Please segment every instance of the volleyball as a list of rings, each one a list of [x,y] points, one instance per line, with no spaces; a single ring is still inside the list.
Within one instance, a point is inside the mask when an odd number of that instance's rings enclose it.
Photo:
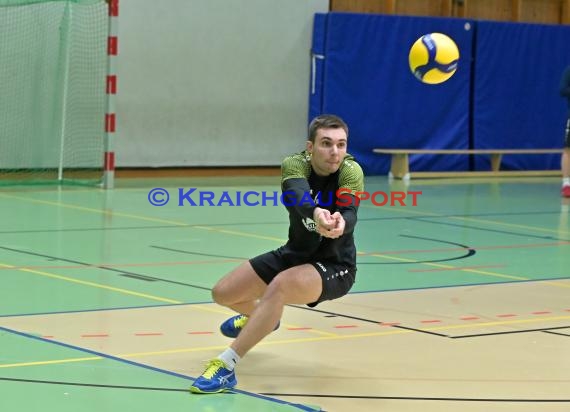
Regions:
[[[411,70],[415,77],[424,83],[431,84],[437,84],[442,83],[451,78],[457,69],[459,57],[459,51],[457,45],[451,38],[444,34],[440,33],[430,33],[422,36],[414,42],[409,53],[409,65]]]

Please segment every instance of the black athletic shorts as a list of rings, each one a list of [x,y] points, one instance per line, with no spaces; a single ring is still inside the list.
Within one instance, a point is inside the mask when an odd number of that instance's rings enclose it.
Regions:
[[[565,139],[564,143],[566,148],[570,148],[570,113],[566,123],[565,134]]]
[[[323,301],[336,299],[347,294],[355,282],[356,268],[347,266],[339,263],[322,260],[308,260],[288,251],[284,246],[276,250],[262,254],[249,260],[254,270],[263,281],[268,284],[281,272],[292,267],[304,264],[311,264],[318,272],[322,279],[322,292],[318,300],[307,305],[313,307]]]

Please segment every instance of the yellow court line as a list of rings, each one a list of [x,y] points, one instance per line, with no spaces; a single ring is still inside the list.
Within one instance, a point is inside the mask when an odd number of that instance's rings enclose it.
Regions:
[[[389,211],[399,213],[406,213],[424,216],[427,217],[442,217],[450,219],[465,221],[471,221],[477,223],[482,223],[494,226],[502,226],[534,231],[569,235],[570,231],[555,229],[549,229],[533,226],[523,225],[491,220],[457,216],[447,216],[431,212],[417,211],[406,207],[405,209],[394,207],[383,207]],[[365,205],[360,206],[371,209],[377,209],[377,206]]]
[[[466,272],[471,272],[473,273],[486,275],[490,276],[511,278],[517,280],[526,280],[540,282],[547,285],[558,287],[566,288],[570,288],[570,284],[560,282],[552,281],[542,281],[539,279],[534,279],[507,275],[499,274],[495,272],[491,272],[474,269],[464,268],[466,269],[459,269]]]
[[[205,226],[190,226],[186,223],[182,222],[161,219],[110,211],[65,204],[60,202],[55,202],[24,198],[17,196],[0,193],[0,196],[55,206],[68,208],[102,214],[107,214],[136,219],[183,226],[193,227],[199,229],[240,236],[259,238],[266,240],[270,240],[282,243],[284,240],[279,238],[257,235],[239,231],[234,231]],[[79,280],[71,278],[28,269],[17,269],[25,271],[72,282],[78,283],[89,286],[93,286],[137,296],[153,299],[164,302],[177,304],[184,303],[179,301],[174,300],[135,292]],[[515,280],[532,280],[528,278],[486,271],[471,269],[459,269],[457,270],[506,279]],[[378,254],[372,254],[371,256],[392,260],[411,262],[416,262],[416,260]],[[454,269],[455,266],[421,262],[421,264],[434,267],[450,269]],[[559,287],[570,288],[570,285],[550,281],[545,283],[550,285]],[[426,215],[439,216],[432,213],[413,211],[408,210],[407,213],[411,212]],[[400,210],[392,208],[395,212]]]
[[[23,268],[19,268],[6,264],[0,263],[0,267],[11,268],[20,271],[39,275],[51,278],[65,281],[112,291],[125,294],[172,304],[182,304],[183,302],[157,296],[137,292],[129,290],[87,281],[83,281],[78,279],[37,270]]]
[[[216,228],[202,225],[196,226],[191,225],[185,222],[169,220],[107,210],[103,210],[56,202],[32,199],[0,193],[0,196],[22,200],[30,202],[50,205],[101,214],[107,214],[113,216],[123,217],[157,223],[163,223],[215,232],[262,239],[282,243],[286,241],[285,239],[269,236],[259,235],[241,231],[236,231]],[[562,233],[567,234],[570,232],[551,229],[547,229],[531,226],[513,224],[497,221],[463,217],[449,217],[453,219],[479,222],[492,225],[498,225],[521,228],[525,229],[558,234]],[[440,214],[429,212],[418,211],[407,209],[392,208],[387,208],[390,211],[402,213],[408,213],[421,215],[431,217],[445,217]],[[367,205],[361,205],[368,208],[376,208],[378,207]],[[378,256],[385,257],[383,254]],[[502,276],[510,276],[508,275],[499,275]]]
[[[451,265],[447,265],[438,263],[424,262],[418,262],[417,260],[386,255],[375,253],[373,254],[369,254],[369,256],[379,257],[384,258],[389,260],[393,260],[412,263],[420,263],[424,265],[438,268],[447,269],[455,269],[458,271],[470,272],[508,279],[519,280],[533,280],[528,278],[491,272],[465,268],[459,268]]]
[[[148,294],[132,291],[127,289],[119,288],[92,282],[79,280],[77,279],[42,271],[24,268],[18,268],[14,266],[0,263],[0,267],[8,268],[56,279],[98,288],[120,293],[163,302],[173,304],[184,304],[185,302]],[[201,305],[190,305],[189,307],[193,309],[203,311],[232,316],[235,313],[222,309],[204,307]],[[315,329],[312,329],[312,333],[328,336],[336,336],[336,334]],[[298,327],[295,325],[283,324],[288,327]]]
[[[391,260],[414,263],[420,263],[424,265],[429,266],[446,269],[454,269],[458,271],[466,272],[506,279],[524,281],[533,281],[552,286],[566,288],[570,288],[570,283],[565,283],[553,281],[544,281],[540,279],[533,279],[525,277],[503,274],[495,272],[479,270],[478,269],[462,268],[438,263],[424,262],[417,262],[416,260],[375,253],[376,254],[368,254],[371,256],[379,257]]]
[[[509,223],[498,221],[482,219],[477,218],[461,217],[454,217],[450,217],[450,219],[460,220],[469,222],[470,221],[477,223],[483,223],[488,224],[494,226],[499,225],[509,227],[534,231],[551,233],[562,234],[568,235],[570,232],[565,230],[555,229],[549,229],[532,226],[517,224]]]
[[[418,333],[417,331],[405,329],[392,329],[387,331],[331,336],[301,338],[263,341],[259,342],[257,346],[263,345],[264,346],[286,344],[344,340],[360,338],[385,336],[403,334]],[[565,320],[570,319],[570,316],[556,316],[554,317],[548,317],[532,319],[525,319],[478,323],[462,324],[443,326],[430,327],[421,329],[425,331],[433,331],[450,329],[471,328],[491,326],[501,326],[525,323],[533,323],[551,320]],[[116,355],[116,356],[129,358],[150,356],[165,355],[179,353],[195,352],[217,350],[226,349],[227,345],[221,346],[200,347],[176,349],[163,351],[145,352]]]
[[[34,203],[38,203],[90,212],[95,213],[128,218],[159,223],[163,223],[201,229],[242,236],[252,237],[279,242],[283,242],[283,239],[267,236],[258,235],[245,232],[224,230],[206,226],[193,226],[184,222],[161,219],[107,210],[103,210],[56,202],[28,198],[0,193],[0,196]],[[569,231],[554,229],[548,229],[539,227],[524,225],[514,224],[498,221],[474,218],[452,216],[447,218],[458,220],[487,224],[495,226],[497,225],[524,229],[534,231],[561,234],[570,234]],[[385,207],[388,211],[421,215],[429,217],[446,217],[436,213],[412,210],[408,208],[404,209],[393,207]],[[377,206],[367,205],[361,205],[361,207],[370,208],[377,208]]]
[[[430,331],[447,330],[456,329],[463,329],[468,328],[474,326],[480,327],[497,326],[514,325],[519,324],[534,323],[544,321],[559,321],[566,320],[570,319],[570,316],[552,316],[552,317],[520,319],[508,321],[500,321],[480,322],[472,325],[468,324],[462,324],[443,326],[436,326],[424,329]]]
[[[258,238],[282,243],[286,240],[277,238],[252,234],[245,232],[222,229],[206,226],[191,226],[183,222],[153,218],[142,216],[109,211],[103,211],[99,209],[89,208],[80,206],[64,204],[59,202],[55,202],[24,198],[16,196],[12,196],[4,194],[0,194],[0,196],[8,197],[26,201],[38,203],[90,212],[130,218],[161,223],[165,223],[180,226],[186,226],[199,229],[228,234]],[[530,280],[527,278],[514,276],[490,272],[474,271],[476,273],[509,279],[520,280]],[[378,254],[371,254],[370,256],[378,257],[391,260],[410,262],[416,262],[416,260]],[[445,265],[440,265],[428,263],[420,263],[429,266],[452,269],[455,266]],[[427,215],[437,216],[439,215],[413,211],[407,211]],[[460,270],[468,271],[466,268]]]
[[[54,202],[34,199],[30,199],[1,193],[1,196],[38,203],[90,212],[95,213],[104,214],[160,223],[165,223],[180,226],[186,226],[220,233],[264,239],[283,243],[284,240],[278,238],[258,235],[240,231],[235,231],[206,226],[191,226],[183,222],[153,218],[143,216],[103,210],[74,205],[70,205],[59,202]],[[532,280],[524,277],[503,274],[494,272],[471,269],[459,269],[457,270],[506,279],[513,280]],[[403,261],[412,263],[416,260],[378,254],[372,254],[371,256],[378,257],[390,260]],[[441,216],[433,213],[410,210],[402,210],[395,208],[390,208],[389,210],[404,213],[412,213],[430,216]],[[451,265],[445,265],[421,262],[420,264],[439,268],[454,269],[455,267]],[[544,282],[547,284],[554,286],[566,288],[570,286],[556,282]],[[170,303],[183,303],[181,302],[171,301]]]
[[[197,229],[236,235],[274,241],[282,244],[285,240],[279,238],[238,231],[233,231],[201,225],[193,225],[185,222],[151,217],[108,210],[104,210],[98,209],[75,205],[65,204],[66,203],[48,201],[36,199],[32,199],[0,193],[0,196],[35,203],[43,204],[81,211],[105,215],[128,218],[138,220],[156,223],[168,224],[176,226],[180,226]]]
[[[344,340],[405,334],[418,333],[417,331],[405,329],[392,329],[387,331],[342,335],[315,337],[262,341],[257,346],[265,346],[286,344]],[[498,326],[508,326],[518,324],[534,323],[546,321],[569,320],[570,316],[555,316],[553,317],[547,317],[499,321],[461,324],[423,328],[422,331],[436,331],[458,329],[471,329],[479,327]],[[130,353],[111,355],[120,358],[134,358],[169,355],[183,353],[212,351],[225,349],[228,345],[217,345],[213,346],[208,346],[145,352]],[[0,364],[0,368],[34,366],[96,360],[104,359],[104,357],[85,357],[78,358],[44,361],[15,363],[11,364]]]
[[[65,359],[44,361],[27,362],[7,364],[0,364],[0,368],[22,367],[33,366],[37,366],[48,365],[69,363],[76,362],[82,362],[86,361],[99,360],[103,359],[103,357],[95,356],[97,357],[86,357]]]

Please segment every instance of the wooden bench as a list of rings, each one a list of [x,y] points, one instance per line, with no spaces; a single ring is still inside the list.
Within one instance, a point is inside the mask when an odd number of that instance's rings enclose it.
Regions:
[[[558,175],[561,171],[512,171],[503,173],[500,169],[502,155],[507,154],[552,154],[556,153],[560,154],[564,151],[561,149],[394,149],[374,148],[373,152],[379,154],[387,154],[391,155],[391,161],[390,176],[395,178],[406,179],[410,178],[409,161],[409,155],[414,154],[421,154],[444,155],[450,154],[457,155],[477,155],[482,154],[490,156],[491,164],[491,170],[482,172],[467,172],[473,175],[487,175],[491,174],[496,175],[515,175],[527,172],[536,175]],[[422,175],[428,177],[433,177],[451,173],[464,174],[465,172],[420,172],[413,175]]]

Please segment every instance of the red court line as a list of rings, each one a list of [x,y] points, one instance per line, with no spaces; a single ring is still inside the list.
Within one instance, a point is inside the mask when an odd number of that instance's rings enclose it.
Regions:
[[[511,317],[515,317],[518,315],[514,314],[500,314],[498,315],[495,316],[502,318]]]
[[[356,325],[336,325],[338,326],[334,326],[334,328],[355,328],[359,326]]]
[[[287,330],[295,331],[306,330],[312,330],[312,328],[310,327],[289,327],[291,328],[287,328]]]
[[[465,316],[460,318],[462,320],[479,320],[480,318],[476,316]]]
[[[533,315],[551,314],[553,312],[547,311],[535,311],[537,312],[532,312]]]
[[[412,272],[428,272],[449,271],[456,271],[466,269],[473,269],[494,268],[501,268],[506,266],[502,264],[498,264],[500,265],[491,265],[469,266],[457,267],[447,268],[425,269],[410,269],[407,271]]]
[[[421,320],[421,323],[440,323],[443,321],[435,319],[433,320]]]
[[[215,332],[207,331],[198,331],[194,332],[188,332],[188,334],[193,335],[201,335],[212,334]]]
[[[400,322],[381,322],[380,321],[379,326],[397,326],[401,324]]]

